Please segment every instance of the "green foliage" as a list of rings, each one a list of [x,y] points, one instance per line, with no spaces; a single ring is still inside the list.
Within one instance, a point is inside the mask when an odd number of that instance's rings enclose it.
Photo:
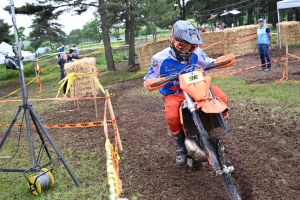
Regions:
[[[11,34],[10,33],[10,28],[13,26],[11,26],[6,23],[5,24],[3,19],[0,19],[0,42],[5,41],[3,42],[10,43],[12,42],[13,35]]]
[[[35,49],[31,46],[27,46],[21,50],[28,51],[35,52]]]
[[[96,60],[96,65],[106,65],[106,60],[104,54],[103,56],[97,57]]]
[[[106,65],[106,62],[105,55],[103,55],[101,56],[96,58],[96,65]],[[125,57],[122,55],[114,55],[114,63],[118,63],[125,60]]]
[[[6,70],[8,71],[3,71],[3,73],[1,75],[3,81],[10,80],[18,80],[19,78],[19,71],[17,70]],[[24,73],[25,77],[35,76],[35,71],[33,65],[31,61],[26,61],[28,62],[23,62],[24,68]],[[5,69],[4,65],[2,65],[0,66],[3,70]]]
[[[55,21],[56,17],[50,13],[49,15],[49,10],[46,10],[37,14],[36,13],[36,18],[32,20],[33,24],[29,27],[33,29],[32,30],[29,34],[30,40],[32,41],[32,45],[36,50],[44,41],[49,41],[53,43],[61,43],[64,39],[65,35],[65,32],[61,30],[62,26],[64,26],[60,24],[53,21],[54,19]]]
[[[78,44],[82,41],[83,37],[81,29],[75,29],[74,31],[73,29],[67,37],[69,41],[69,42],[73,43]]]
[[[22,39],[23,42],[26,38],[25,34],[24,36],[25,27],[22,26],[18,28],[18,36],[21,40]]]
[[[84,37],[92,39],[93,41],[97,41],[99,43],[101,42],[103,37],[102,35],[102,31],[100,27],[101,26],[101,22],[99,13],[95,12],[93,14],[95,18],[89,22],[86,23],[83,28],[82,33]]]
[[[53,43],[49,41],[46,41],[42,43],[41,46],[42,47],[51,47],[51,49],[56,49],[56,47]]]

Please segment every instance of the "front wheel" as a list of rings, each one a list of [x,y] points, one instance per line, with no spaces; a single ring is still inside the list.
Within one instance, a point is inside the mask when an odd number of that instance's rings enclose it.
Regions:
[[[218,159],[220,165],[222,170],[219,172],[220,178],[229,198],[232,200],[252,200],[253,196],[252,185],[250,179],[248,178],[248,174],[246,168],[244,168],[240,154],[238,152],[237,147],[231,136],[224,129],[218,128],[213,130],[210,134],[212,138],[215,142],[215,148],[217,153]]]

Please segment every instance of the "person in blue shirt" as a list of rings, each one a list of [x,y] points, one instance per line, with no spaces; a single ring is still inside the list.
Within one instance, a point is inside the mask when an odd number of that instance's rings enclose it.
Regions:
[[[74,54],[73,58],[76,59],[78,59],[79,54],[79,50],[76,48],[76,44],[73,44],[72,46],[73,48],[72,49],[74,50]]]
[[[208,65],[216,60],[208,57],[206,55],[199,47],[202,43],[202,41],[199,32],[194,25],[187,21],[179,20],[174,24],[170,34],[169,47],[155,54],[150,61],[148,72],[144,78],[144,86],[149,90],[148,80],[162,76],[165,76],[175,74],[184,69],[183,73],[191,72],[195,70],[195,65],[197,65],[204,69]],[[185,165],[187,161],[187,152],[184,144],[185,136],[180,122],[179,111],[179,107],[184,100],[183,92],[178,81],[173,81],[160,88],[159,91],[163,96],[165,118],[168,125],[169,135],[175,140],[176,146],[176,163],[181,166]],[[213,93],[227,105],[227,100],[225,94],[216,86],[212,86]],[[228,117],[227,113],[223,114],[224,118]]]
[[[257,30],[258,41],[257,39],[258,48],[259,56],[260,54],[261,63],[263,66],[259,68],[259,70],[270,71],[271,69],[271,60],[269,52],[269,46],[271,39],[271,29],[267,26],[265,24],[265,20],[264,18],[260,18],[258,21],[259,25],[259,26]],[[266,60],[268,64],[264,65],[266,62]]]

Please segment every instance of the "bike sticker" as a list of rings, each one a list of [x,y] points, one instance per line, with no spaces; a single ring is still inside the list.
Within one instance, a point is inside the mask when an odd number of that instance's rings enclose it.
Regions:
[[[186,83],[186,84],[190,84],[199,82],[204,80],[203,74],[201,72],[193,71],[194,72],[190,72],[182,75]]]

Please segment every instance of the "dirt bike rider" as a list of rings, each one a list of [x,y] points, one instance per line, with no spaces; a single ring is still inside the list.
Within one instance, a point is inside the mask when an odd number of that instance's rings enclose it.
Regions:
[[[195,70],[195,63],[204,69],[209,64],[215,61],[215,59],[209,58],[199,47],[202,43],[200,35],[194,25],[187,21],[178,20],[173,26],[170,34],[169,47],[159,52],[152,57],[147,75],[144,78],[144,86],[149,89],[150,85],[145,81],[153,78],[157,78],[162,75],[169,75],[177,73],[188,65],[194,65],[188,68],[182,73],[186,73]],[[176,146],[176,163],[181,166],[185,165],[187,160],[187,152],[184,144],[185,136],[179,117],[179,107],[185,98],[179,85],[179,81],[173,81],[175,82],[170,82],[166,85],[160,88],[159,91],[163,96],[165,117],[169,128],[169,135],[175,140]],[[223,102],[227,104],[227,100],[225,94],[216,86],[212,86],[212,89],[216,97],[220,98]]]

